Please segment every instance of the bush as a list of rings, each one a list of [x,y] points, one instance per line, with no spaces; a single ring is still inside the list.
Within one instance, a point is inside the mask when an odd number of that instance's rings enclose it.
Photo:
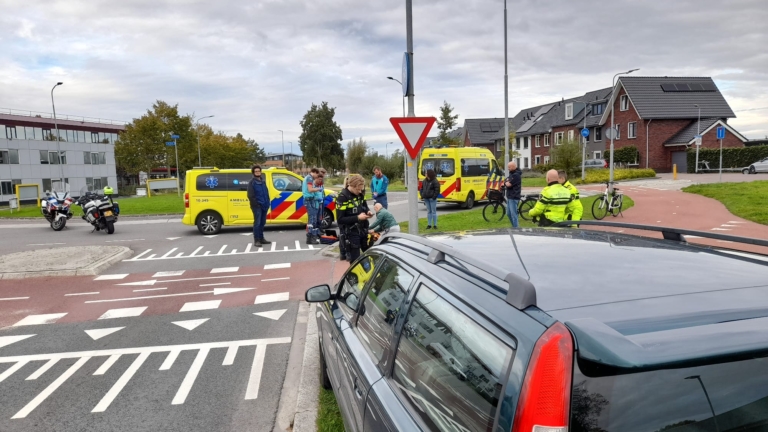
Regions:
[[[768,146],[763,145],[758,146],[731,148],[723,148],[723,168],[742,168],[747,167],[751,164],[764,158],[768,157]],[[710,169],[719,169],[720,153],[720,149],[703,148],[699,150],[699,161],[707,161]],[[687,154],[687,172],[691,173],[695,172],[696,148],[689,148]]]
[[[569,177],[574,177],[577,173],[581,171],[582,159],[582,152],[581,145],[576,141],[567,141],[559,145],[555,145],[550,151],[553,165],[556,169],[565,171]]]
[[[538,164],[540,165],[536,165],[533,169],[537,172],[541,174],[545,174],[545,173],[550,170],[555,168],[552,164]]]
[[[640,178],[653,178],[657,176],[653,169],[614,169],[614,181],[626,180]],[[576,180],[576,184],[601,183],[606,183],[609,179],[609,169],[603,169],[601,170],[586,170],[585,181],[580,179]]]
[[[614,150],[614,163],[626,164],[630,164],[639,163],[640,157],[637,147],[633,146],[628,146]]]

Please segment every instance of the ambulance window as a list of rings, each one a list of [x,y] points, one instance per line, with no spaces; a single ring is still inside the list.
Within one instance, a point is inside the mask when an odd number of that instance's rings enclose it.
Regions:
[[[433,169],[438,177],[452,177],[455,173],[455,162],[453,159],[443,158],[429,158],[423,160],[422,165],[422,174],[426,175],[427,170]]]
[[[291,175],[274,173],[272,176],[272,183],[275,189],[279,191],[302,191],[302,181],[299,179]]]
[[[229,181],[227,174],[217,173],[201,174],[196,178],[196,191],[227,191]]]
[[[243,173],[241,174],[228,174],[229,185],[228,186],[229,191],[247,191],[248,184],[253,177],[251,173]]]

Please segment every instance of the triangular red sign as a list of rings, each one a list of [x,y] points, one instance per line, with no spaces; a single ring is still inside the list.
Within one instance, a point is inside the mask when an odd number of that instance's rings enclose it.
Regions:
[[[390,121],[405,147],[411,159],[416,159],[428,135],[436,120],[434,117],[406,117],[404,118],[390,118]]]

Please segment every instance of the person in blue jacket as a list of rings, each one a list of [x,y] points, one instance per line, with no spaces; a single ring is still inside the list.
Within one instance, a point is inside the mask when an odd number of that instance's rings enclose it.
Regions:
[[[387,177],[383,174],[380,167],[376,166],[374,169],[374,177],[372,178],[371,187],[372,196],[375,202],[380,204],[386,209],[388,208],[387,195],[387,190],[389,181]]]
[[[267,215],[270,205],[269,191],[263,176],[259,165],[254,165],[251,169],[253,176],[248,185],[247,193],[253,215],[254,223],[253,228],[254,246],[265,245],[272,243],[264,238],[264,229],[266,222]]]

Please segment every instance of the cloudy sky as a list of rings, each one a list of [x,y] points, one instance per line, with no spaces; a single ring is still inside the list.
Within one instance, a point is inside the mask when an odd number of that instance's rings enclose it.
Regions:
[[[0,108],[50,112],[50,89],[57,80],[66,83],[55,92],[58,113],[129,121],[141,115],[157,99],[179,105],[180,111],[200,117],[213,114],[215,118],[206,120],[213,128],[254,138],[270,152],[280,152],[280,129],[285,131],[286,150],[298,150],[299,122],[312,103],[329,102],[336,110],[345,141],[361,136],[383,152],[387,142],[398,141],[387,119],[402,113],[400,86],[386,76],[400,78],[402,56],[405,49],[405,2],[360,0],[164,0],[0,0]],[[613,73],[639,67],[638,75],[712,76],[739,118],[729,122],[751,139],[768,136],[768,5],[764,0],[566,1],[562,0],[508,0],[510,116],[520,109],[610,86]],[[504,117],[503,0],[413,0],[416,115],[436,115],[444,99],[453,105],[460,118]]]

